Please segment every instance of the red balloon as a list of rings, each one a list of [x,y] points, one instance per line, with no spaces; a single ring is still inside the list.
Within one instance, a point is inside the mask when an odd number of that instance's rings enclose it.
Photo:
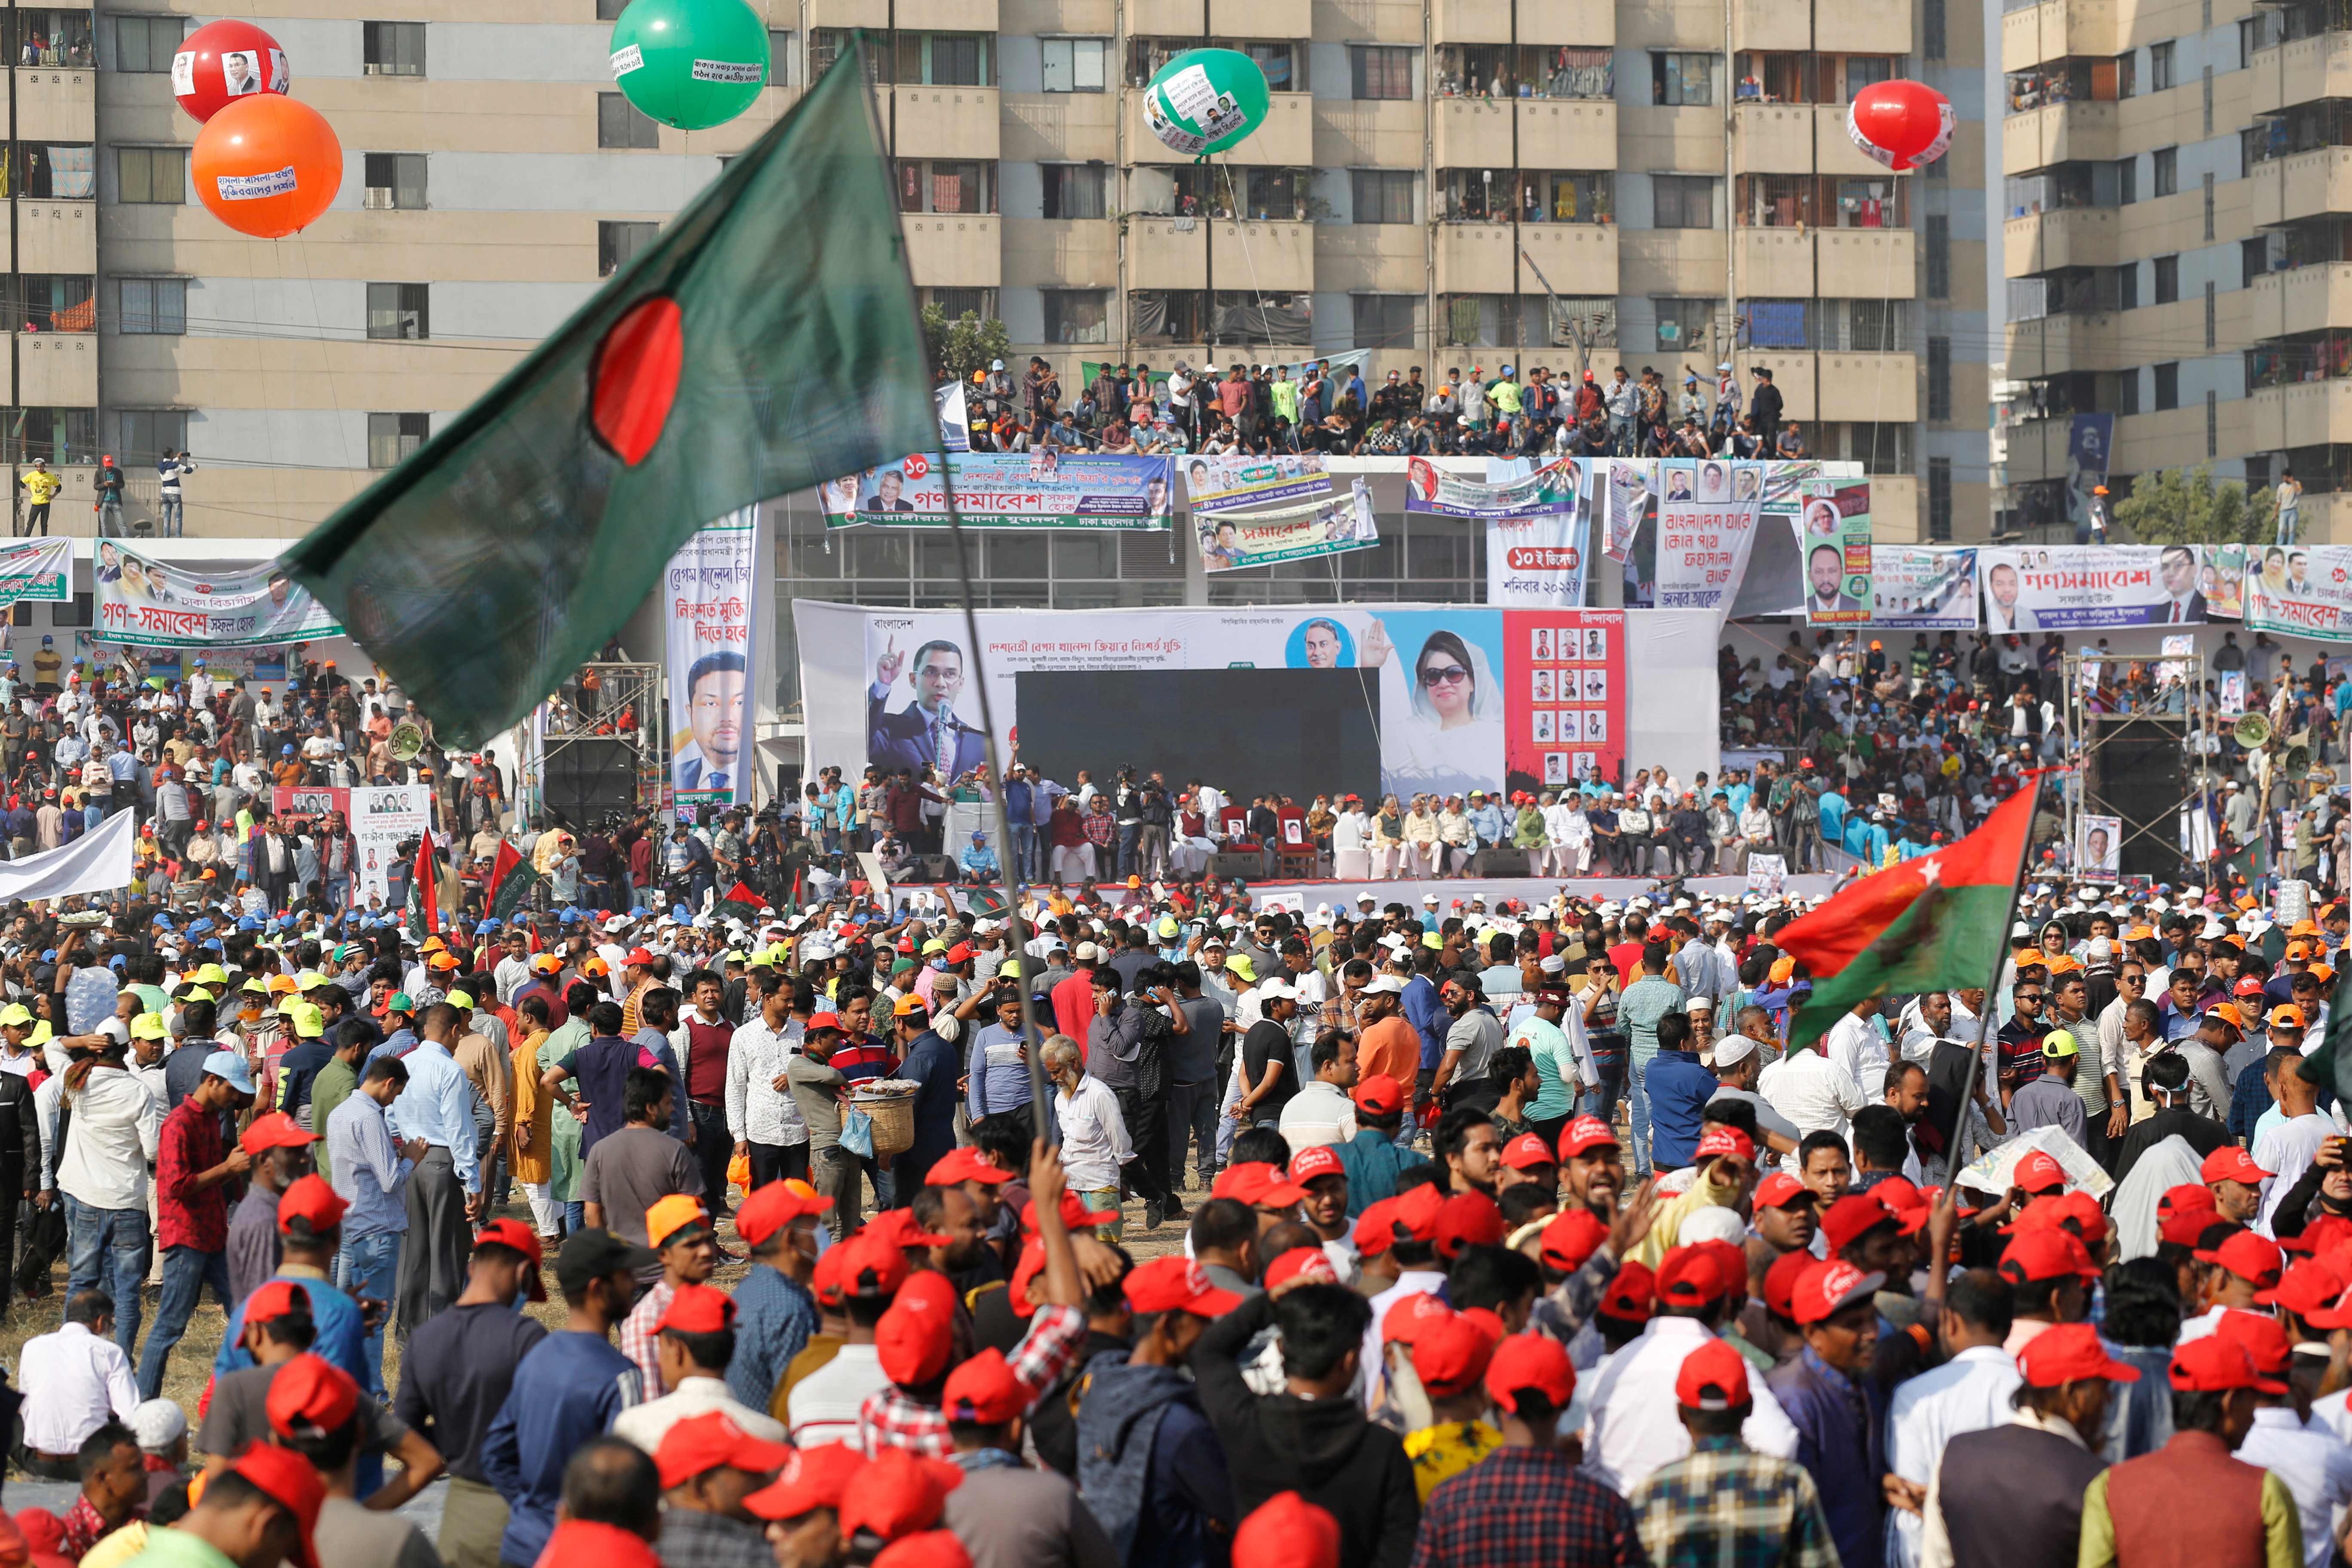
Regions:
[[[246,20],[225,19],[208,23],[187,37],[173,58],[172,68],[173,91],[181,107],[199,122],[205,122],[228,103],[257,94],[287,94],[291,81],[285,53],[271,35]]]
[[[1948,149],[1956,130],[1957,117],[1949,100],[1938,90],[1915,80],[1896,79],[1868,86],[1855,96],[1849,110],[1848,128],[1850,138],[1865,154],[1895,171],[1912,170],[1940,158]]]
[[[306,103],[278,94],[260,93],[235,101],[208,120],[192,149],[191,170],[199,199],[225,226],[257,237],[278,238],[300,231],[327,209],[339,190],[345,161],[339,139],[325,118]]]

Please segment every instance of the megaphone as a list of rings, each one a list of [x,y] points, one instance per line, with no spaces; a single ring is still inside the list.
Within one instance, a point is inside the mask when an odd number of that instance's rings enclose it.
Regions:
[[[2288,779],[2302,779],[2308,773],[2311,763],[2311,748],[2306,744],[2294,744],[2287,749],[2284,761],[2284,771]]]
[[[2260,713],[2247,713],[2239,719],[2233,730],[2233,737],[2241,746],[2249,750],[2260,749],[2271,739],[2272,730],[2268,719]]]

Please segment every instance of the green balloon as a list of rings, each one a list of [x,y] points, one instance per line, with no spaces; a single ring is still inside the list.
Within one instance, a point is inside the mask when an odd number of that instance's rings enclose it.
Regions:
[[[1145,107],[1148,124],[1159,141],[1179,153],[1200,156],[1226,151],[1249,136],[1266,118],[1270,93],[1263,70],[1248,55],[1228,48],[1192,49],[1170,60],[1149,82]]]
[[[765,22],[742,0],[631,0],[616,22],[610,39],[614,78],[631,104],[658,122],[687,131],[709,128],[734,119],[752,104],[767,79],[771,58]]]

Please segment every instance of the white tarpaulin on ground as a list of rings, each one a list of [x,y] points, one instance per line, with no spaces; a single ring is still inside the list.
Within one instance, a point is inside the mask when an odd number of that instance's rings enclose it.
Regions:
[[[135,813],[122,809],[105,818],[97,829],[61,847],[0,864],[0,900],[53,900],[79,894],[110,891],[127,888],[132,883]]]

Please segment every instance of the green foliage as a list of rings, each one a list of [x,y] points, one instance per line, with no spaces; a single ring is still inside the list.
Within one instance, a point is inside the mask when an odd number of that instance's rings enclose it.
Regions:
[[[2113,521],[2140,542],[2161,544],[2208,544],[2249,543],[2268,540],[2273,533],[2274,498],[2267,488],[2252,491],[2241,480],[2215,481],[2210,462],[2189,469],[2159,470],[2137,477],[2130,495],[2113,506]]]
[[[1008,331],[999,319],[983,320],[970,310],[950,321],[938,304],[925,304],[921,310],[921,326],[938,382],[968,380],[974,371],[985,371],[992,360],[1011,360],[1011,346]]]

